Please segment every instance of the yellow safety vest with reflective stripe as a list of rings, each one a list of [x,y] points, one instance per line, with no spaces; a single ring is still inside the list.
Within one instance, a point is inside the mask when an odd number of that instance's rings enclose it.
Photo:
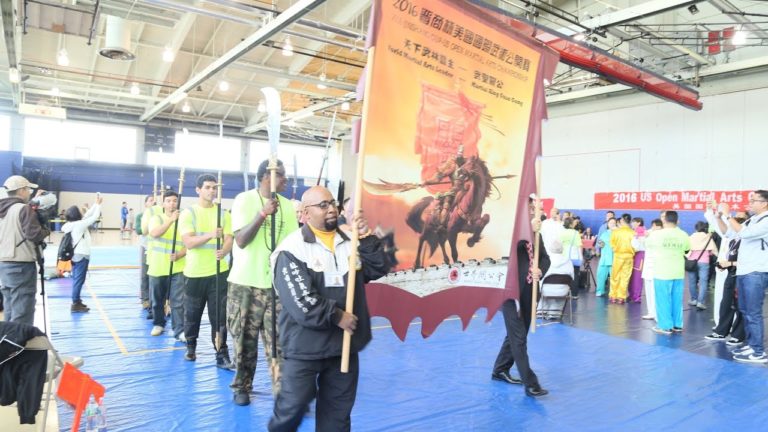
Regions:
[[[147,263],[151,259],[152,251],[151,252],[153,239],[148,233],[149,231],[149,223],[152,219],[155,216],[163,213],[163,209],[160,205],[155,205],[145,210],[142,216],[141,223],[142,231],[146,241],[145,245],[145,249],[146,261]]]
[[[152,251],[147,260],[148,268],[148,275],[154,277],[168,276],[170,268],[170,256],[172,252],[173,240],[173,223],[162,236],[155,238],[151,238],[151,244],[146,248]],[[148,227],[149,232],[167,222],[169,218],[166,214],[156,215],[150,220]],[[174,262],[173,269],[173,274],[177,274],[183,271],[185,266],[186,257]],[[177,231],[175,250],[177,252],[184,247],[181,237],[180,231]]]
[[[196,278],[212,276],[216,274],[216,239],[212,238],[206,243],[195,248],[187,249],[187,260],[184,271],[185,277]],[[217,206],[206,208],[195,205],[184,210],[181,214],[179,221],[179,231],[181,235],[190,234],[197,236],[216,231]],[[222,225],[224,236],[232,236],[231,218],[229,212],[222,208]],[[220,262],[220,272],[229,270],[229,260],[226,256]],[[220,239],[223,247],[224,239]]]

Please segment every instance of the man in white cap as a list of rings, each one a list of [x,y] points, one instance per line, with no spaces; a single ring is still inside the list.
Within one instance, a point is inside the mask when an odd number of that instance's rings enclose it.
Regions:
[[[31,183],[23,176],[10,176],[3,185],[8,197],[0,200],[0,281],[5,311],[5,321],[12,321],[32,325],[34,320],[36,281],[37,270],[36,263],[40,256],[39,244],[50,234],[47,224],[41,223],[35,210],[28,205],[33,190],[39,186]]]

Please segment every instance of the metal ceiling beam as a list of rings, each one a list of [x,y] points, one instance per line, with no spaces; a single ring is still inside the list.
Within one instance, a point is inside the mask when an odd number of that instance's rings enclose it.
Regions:
[[[173,37],[168,46],[168,47],[176,57],[183,43],[191,29],[196,19],[195,14],[185,14],[179,21],[173,32]],[[171,69],[173,62],[158,61],[159,65],[156,69],[156,73],[154,77],[154,81],[165,82]],[[151,91],[152,96],[158,96],[161,89],[159,86],[154,86]]]
[[[263,43],[281,30],[309,12],[325,0],[299,0],[269,23],[259,29],[218,59],[209,65],[195,76],[186,82],[162,101],[145,112],[140,118],[141,122],[150,120],[171,105],[171,101],[181,98],[188,92],[224,68],[255,47]]]
[[[710,4],[711,4],[720,10],[724,14],[728,16],[736,22],[743,25],[744,28],[763,38],[768,38],[768,33],[750,21],[750,20],[739,14],[739,9],[728,0],[708,0]]]
[[[641,39],[635,39],[629,34],[615,27],[607,30],[607,32],[613,36],[626,41],[630,46],[644,51],[650,54],[655,55],[661,58],[668,58],[673,56],[669,53]],[[681,58],[676,57],[671,60],[676,62],[685,67],[690,67],[691,65]]]
[[[677,44],[676,42],[670,39],[665,37],[661,34],[646,26],[637,26],[637,28],[654,36],[658,38],[660,42],[662,42],[668,45],[672,48],[684,54],[688,55],[696,61],[701,64],[715,65],[715,62],[682,45]]]
[[[0,12],[2,15],[2,27],[4,35],[3,40],[5,47],[6,60],[9,67],[19,69],[18,62],[21,56],[21,43],[14,17],[14,2],[11,0],[0,0]],[[18,83],[10,83],[11,91],[14,106],[18,105],[20,101],[20,87]],[[3,77],[3,81],[8,78]],[[21,70],[19,74],[21,77]]]
[[[604,29],[629,22],[635,21],[694,4],[704,0],[651,0],[640,4],[622,9],[580,22],[581,25],[593,29]]]
[[[336,22],[348,23],[358,17],[361,13],[367,9],[370,4],[370,0],[349,0],[346,5],[329,19]],[[296,76],[305,69],[312,59],[304,56],[295,56],[286,74],[290,76]],[[316,85],[320,83],[331,87],[342,89],[349,91],[356,91],[355,85],[349,84],[342,84],[332,80],[324,82],[314,78],[307,80],[302,80],[307,83]],[[264,115],[254,110],[252,113],[251,122],[245,129],[251,132],[262,129]],[[303,48],[313,51],[319,51],[326,44],[318,41],[311,41]],[[275,87],[279,88],[288,86],[287,80],[277,80]]]
[[[342,97],[324,101],[309,106],[303,109],[289,113],[282,118],[281,122],[287,122],[292,120],[296,121],[313,116],[316,112],[325,110],[332,107],[337,106],[346,101],[351,101],[355,96],[353,93]],[[243,129],[243,133],[251,133],[256,132],[266,127],[267,122],[265,121],[247,126]]]
[[[698,77],[709,77],[760,68],[768,68],[768,56],[765,56],[747,60],[717,65],[701,69],[698,73]],[[613,84],[605,86],[592,88],[556,95],[546,97],[547,104],[576,100],[595,96],[632,90],[632,88],[622,84]],[[691,79],[696,77],[696,72],[681,72],[682,79]]]

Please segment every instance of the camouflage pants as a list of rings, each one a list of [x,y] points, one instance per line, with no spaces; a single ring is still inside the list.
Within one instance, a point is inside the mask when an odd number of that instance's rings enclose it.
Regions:
[[[263,289],[230,283],[227,302],[227,326],[233,338],[237,370],[233,381],[230,387],[236,391],[251,392],[258,356],[258,337],[261,332],[266,359],[269,365],[272,384],[272,391],[275,396],[279,391],[279,379],[283,359],[278,334],[273,335],[277,339],[277,357],[272,360],[272,342],[273,338],[272,323],[272,299],[275,292],[271,289]],[[282,308],[279,300],[276,306],[278,316]]]

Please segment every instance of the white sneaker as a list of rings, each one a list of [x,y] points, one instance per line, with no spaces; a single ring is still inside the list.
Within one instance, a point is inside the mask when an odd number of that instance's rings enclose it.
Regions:
[[[752,348],[748,345],[745,345],[741,347],[732,351],[733,355],[749,355],[754,353],[754,349]]]
[[[688,303],[689,306],[696,306],[697,304],[697,300],[690,300]]]
[[[730,346],[737,346],[742,344],[744,342],[734,337],[730,337],[726,342],[727,345]]]
[[[151,331],[151,336],[158,336],[162,334],[164,330],[164,328],[160,326],[153,326],[153,327]]]
[[[184,343],[186,343],[186,338],[184,332],[181,332],[176,338],[177,341]]]
[[[655,320],[655,316],[648,314],[650,315],[646,315],[642,316],[642,319],[645,320]]]

